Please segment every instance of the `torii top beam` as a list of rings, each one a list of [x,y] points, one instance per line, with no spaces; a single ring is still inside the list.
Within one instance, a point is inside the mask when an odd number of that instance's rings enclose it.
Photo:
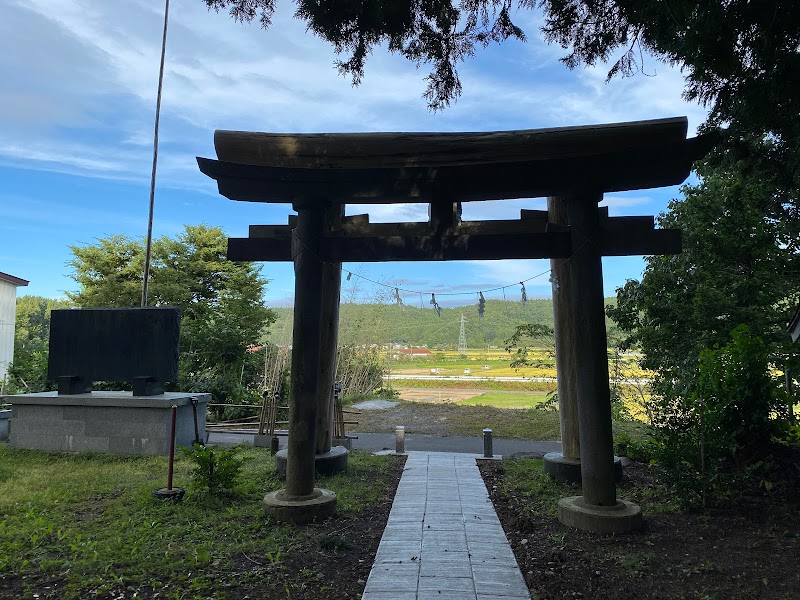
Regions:
[[[214,133],[218,161],[197,157],[201,172],[216,180],[221,194],[234,200],[305,205],[412,202],[432,203],[506,199],[644,189],[677,184],[686,180],[693,162],[709,151],[711,141],[705,137],[686,139],[688,123],[685,116],[651,121],[547,129],[473,133],[420,133],[280,134],[222,131]]]

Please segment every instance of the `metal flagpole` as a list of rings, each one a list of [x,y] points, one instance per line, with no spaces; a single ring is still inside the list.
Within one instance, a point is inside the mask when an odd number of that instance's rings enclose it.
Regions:
[[[149,275],[151,258],[152,236],[153,217],[154,209],[154,198],[156,174],[158,151],[158,137],[163,81],[166,43],[169,7],[169,0],[165,0],[165,10],[158,86],[154,132],[154,139],[153,158],[150,187],[148,229],[147,229],[145,262],[144,267],[141,306],[146,308],[147,304]]]

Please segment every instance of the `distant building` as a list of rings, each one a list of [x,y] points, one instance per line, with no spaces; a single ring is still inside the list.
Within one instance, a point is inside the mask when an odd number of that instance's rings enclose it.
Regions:
[[[399,350],[401,355],[409,356],[413,357],[417,356],[422,357],[426,357],[431,356],[432,352],[426,348],[403,348]]]
[[[5,380],[9,364],[13,361],[16,306],[16,288],[29,285],[29,281],[4,273],[0,271],[0,382]]]

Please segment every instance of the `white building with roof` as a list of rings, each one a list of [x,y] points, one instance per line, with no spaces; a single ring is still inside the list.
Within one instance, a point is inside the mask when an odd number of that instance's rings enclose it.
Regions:
[[[14,351],[15,318],[16,314],[16,291],[17,287],[27,286],[29,281],[4,273],[0,271],[0,382],[5,380],[8,368],[13,359]]]

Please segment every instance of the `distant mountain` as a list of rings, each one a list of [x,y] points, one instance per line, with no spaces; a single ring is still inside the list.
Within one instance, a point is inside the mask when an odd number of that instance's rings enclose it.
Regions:
[[[397,343],[455,349],[458,345],[461,314],[465,316],[467,345],[471,348],[490,346],[502,347],[518,325],[530,323],[553,325],[552,299],[533,299],[524,304],[518,301],[487,300],[483,318],[479,317],[476,304],[451,308],[442,308],[440,317],[430,305],[419,306],[386,304],[342,304],[340,311],[340,343],[375,344]],[[277,322],[270,326],[267,339],[273,343],[286,344],[291,342],[292,319],[293,309],[289,307],[272,308],[278,316]],[[606,298],[606,304],[615,302],[615,298]]]

